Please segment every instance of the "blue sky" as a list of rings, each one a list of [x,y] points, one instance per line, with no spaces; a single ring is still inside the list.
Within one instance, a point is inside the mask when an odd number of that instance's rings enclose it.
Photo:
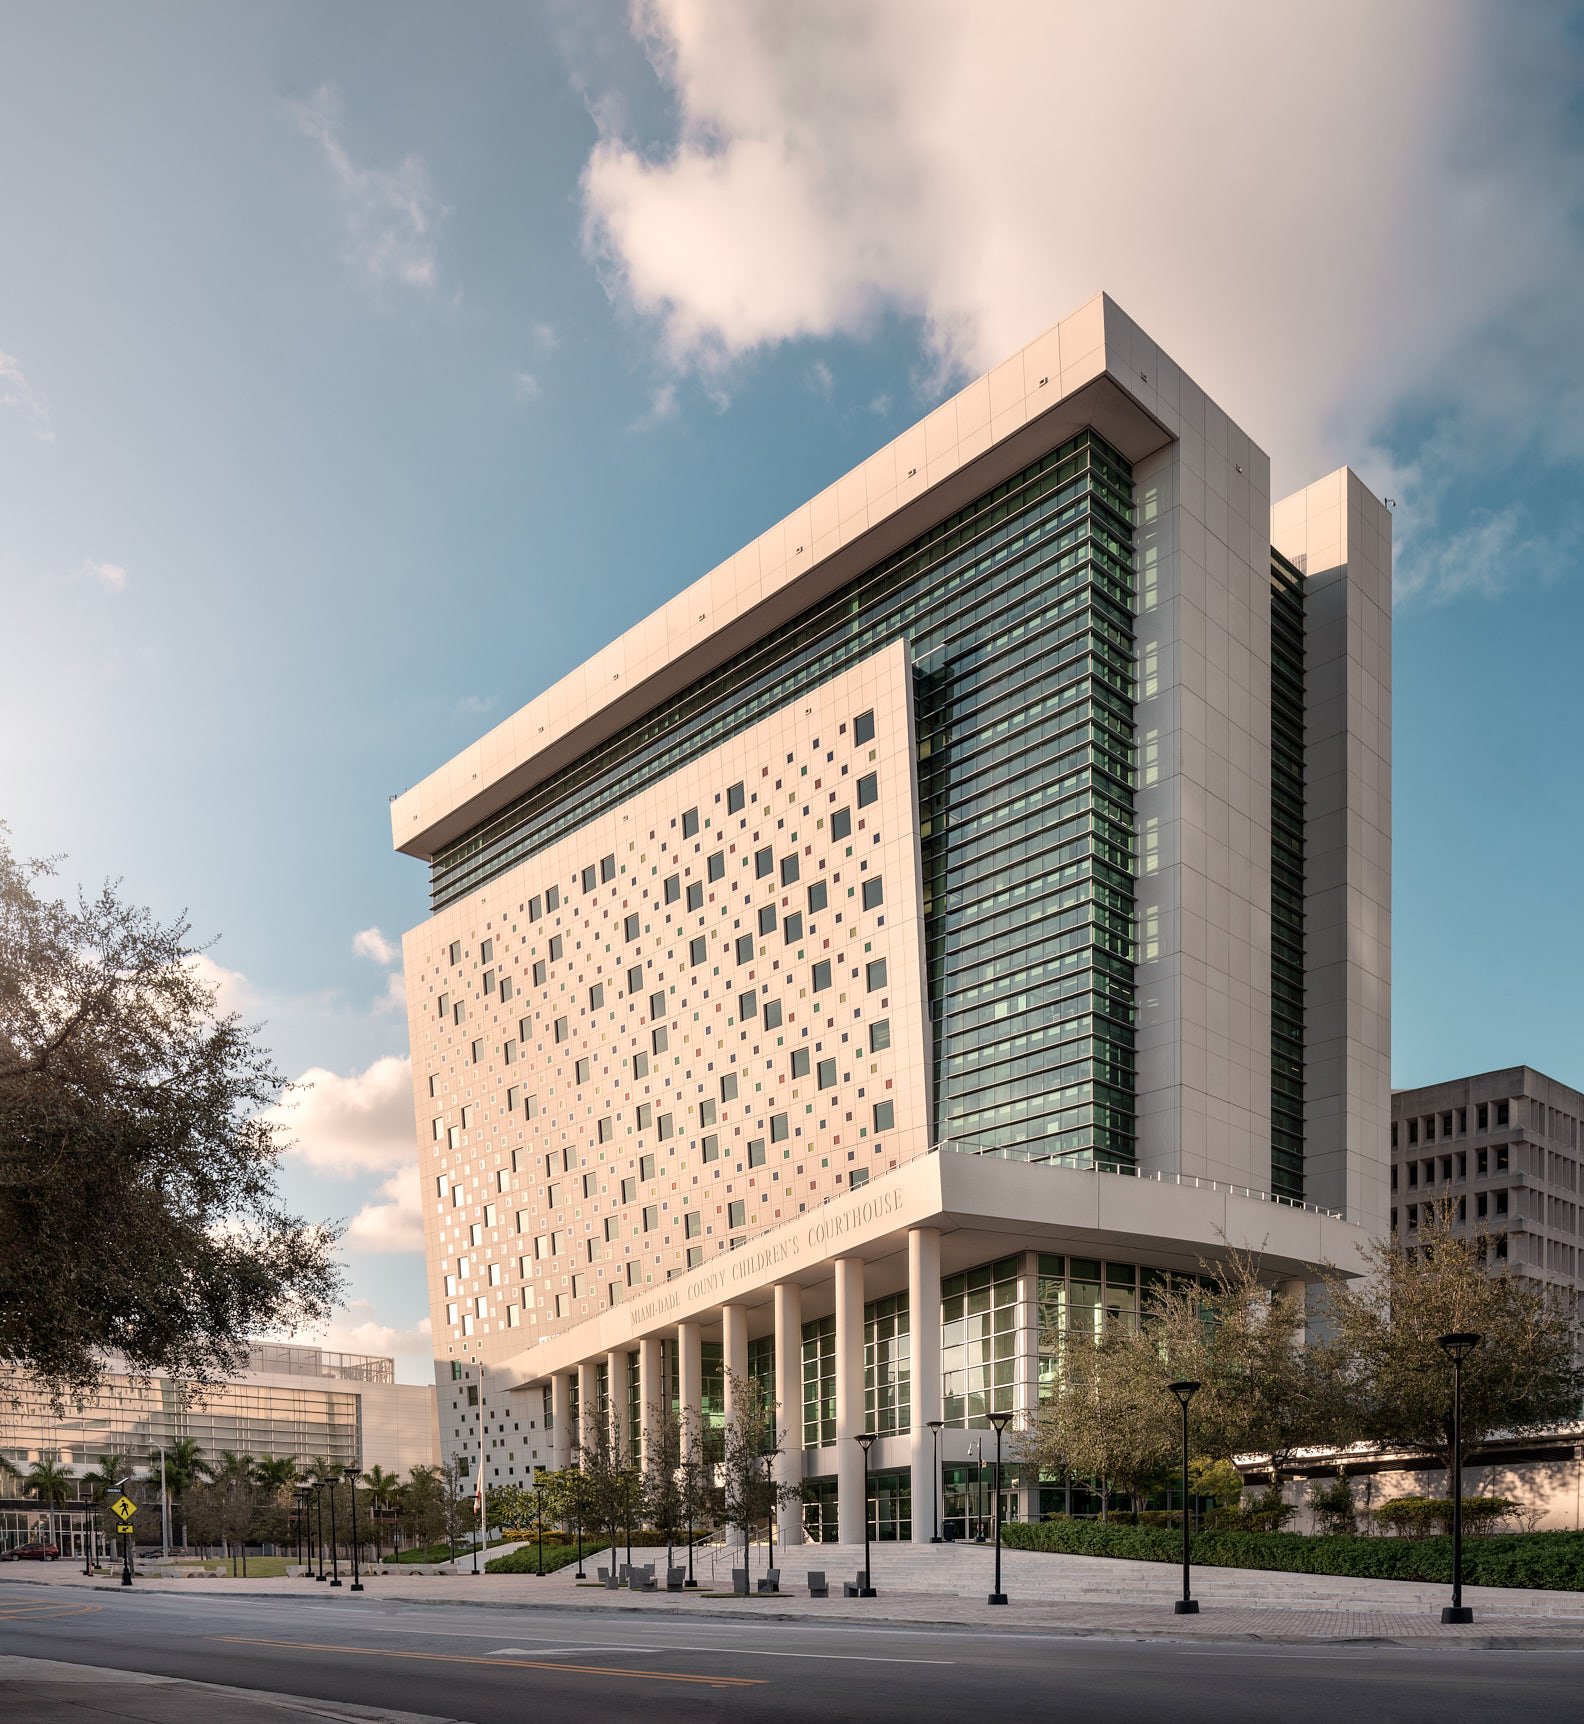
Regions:
[[[1584,344],[1577,317],[1584,250],[1584,20],[1574,7],[1142,7],[1130,34],[1086,6],[917,4],[367,5],[79,4],[4,7],[8,84],[0,118],[0,807],[24,853],[64,853],[64,881],[122,877],[128,895],[194,920],[227,998],[258,1019],[289,1074],[318,1073],[284,1177],[294,1202],[347,1219],[355,1298],[331,1339],[393,1351],[421,1378],[425,1305],[409,1173],[405,1041],[388,952],[425,908],[423,868],[390,852],[387,799],[1096,288],[1107,287],[1271,453],[1278,492],[1348,461],[1397,505],[1395,1078],[1402,1084],[1523,1060],[1584,1085],[1584,931],[1572,913],[1584,825],[1584,711],[1573,690],[1584,649]]]

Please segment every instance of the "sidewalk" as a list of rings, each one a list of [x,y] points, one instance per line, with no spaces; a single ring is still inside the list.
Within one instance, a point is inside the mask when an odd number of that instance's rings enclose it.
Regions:
[[[221,1716],[230,1724],[299,1724],[306,1718],[337,1720],[344,1724],[445,1724],[425,1715],[286,1696],[262,1695],[253,1691],[132,1672],[117,1671],[10,1655],[0,1655],[0,1715],[39,1724],[84,1724],[91,1720],[139,1720],[154,1724],[212,1724]]]
[[[877,1599],[843,1600],[839,1582],[851,1573],[840,1547],[798,1547],[794,1561],[782,1564],[782,1594],[741,1598],[703,1586],[692,1594],[609,1592],[592,1583],[597,1556],[585,1560],[590,1583],[578,1584],[571,1568],[552,1575],[372,1576],[359,1596],[303,1580],[138,1580],[139,1589],[238,1597],[293,1597],[336,1602],[352,1613],[364,1603],[459,1604],[531,1614],[536,1605],[584,1611],[736,1621],[748,1614],[774,1621],[843,1622],[966,1630],[988,1629],[1127,1639],[1395,1645],[1480,1648],[1584,1650],[1584,1594],[1466,1586],[1463,1596],[1476,1615],[1470,1625],[1443,1626],[1438,1617],[1449,1595],[1446,1586],[1207,1568],[1193,1573],[1199,1616],[1176,1617],[1171,1606],[1180,1586],[1180,1572],[1166,1565],[1019,1552],[1003,1554],[1003,1585],[1011,1602],[993,1608],[976,1582],[990,1579],[987,1551],[951,1564],[967,1581],[955,1591],[927,1590],[915,1578],[890,1580],[883,1547],[872,1552]],[[76,1574],[11,1576],[24,1584],[119,1591],[118,1585]],[[808,1598],[803,1578],[815,1561],[824,1566],[834,1595],[823,1600]]]

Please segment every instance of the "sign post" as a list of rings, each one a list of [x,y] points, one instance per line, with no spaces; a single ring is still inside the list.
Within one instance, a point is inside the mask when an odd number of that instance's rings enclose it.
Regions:
[[[123,1565],[121,1584],[124,1588],[133,1585],[131,1558],[131,1539],[134,1532],[134,1518],[137,1506],[123,1491],[110,1506],[117,1519],[117,1531],[122,1543]]]

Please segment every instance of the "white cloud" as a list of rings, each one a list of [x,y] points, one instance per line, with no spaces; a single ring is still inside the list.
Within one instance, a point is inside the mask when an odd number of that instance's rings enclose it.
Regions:
[[[1572,60],[1548,9],[1485,11],[1463,0],[1287,5],[1076,7],[1039,0],[941,0],[922,11],[914,0],[809,0],[793,9],[776,0],[643,0],[633,17],[680,121],[674,138],[637,140],[614,129],[627,105],[589,100],[602,134],[584,169],[585,239],[615,300],[654,322],[669,367],[702,375],[715,390],[742,356],[795,339],[861,335],[884,315],[919,319],[938,382],[996,362],[1104,286],[1272,452],[1278,494],[1353,457],[1404,407],[1493,423],[1584,457],[1584,346],[1575,339],[1582,171],[1577,133],[1566,131]]]
[[[537,377],[529,372],[520,369],[512,375],[513,397],[518,404],[523,404],[541,397],[543,393],[542,385]]]
[[[375,1060],[364,1072],[342,1075],[315,1066],[304,1072],[281,1102],[268,1111],[268,1116],[283,1127],[293,1141],[288,1153],[321,1170],[346,1175],[371,1172],[389,1173],[410,1167],[416,1160],[410,1059],[392,1055]]]
[[[220,965],[205,952],[197,952],[187,959],[188,967],[202,984],[209,988],[214,998],[216,1010],[223,1015],[234,1013],[247,1018],[257,1013],[259,1000],[249,981],[242,973]]]
[[[88,559],[85,564],[86,571],[108,591],[118,593],[124,589],[127,579],[128,572],[125,567],[111,562]]]
[[[54,439],[49,400],[43,393],[29,382],[18,359],[8,353],[0,352],[0,411],[16,411],[29,426],[35,439],[51,443]]]
[[[816,359],[809,368],[807,375],[807,381],[811,390],[829,403],[833,398],[835,382],[830,366],[823,359]]]
[[[383,933],[376,925],[355,933],[352,943],[353,954],[387,967],[400,959],[400,950]]]
[[[398,1381],[431,1382],[433,1358],[430,1321],[426,1316],[410,1326],[397,1326],[382,1320],[373,1301],[359,1298],[349,1301],[326,1325],[285,1334],[280,1339],[335,1351],[395,1357],[398,1367]]]
[[[531,325],[530,336],[536,351],[544,357],[556,351],[559,345],[559,337],[554,327],[547,322],[539,321]]]
[[[392,284],[428,294],[436,289],[439,273],[436,246],[437,228],[447,212],[433,186],[423,157],[411,152],[392,168],[369,167],[354,161],[345,143],[339,91],[327,83],[308,100],[290,104],[299,131],[318,146],[346,215],[348,260],[376,286]]]
[[[456,701],[453,709],[456,716],[470,717],[481,716],[490,712],[497,706],[499,696],[475,694],[464,695]]]
[[[422,1218],[418,1172],[415,1166],[402,1168],[388,1175],[381,1184],[379,1201],[364,1204],[349,1222],[344,1242],[348,1248],[380,1252],[423,1250]]]

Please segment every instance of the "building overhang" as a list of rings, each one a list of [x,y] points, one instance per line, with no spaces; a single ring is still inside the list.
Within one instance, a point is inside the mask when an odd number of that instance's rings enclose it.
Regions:
[[[822,1315],[832,1307],[833,1260],[843,1256],[864,1260],[866,1298],[880,1297],[907,1287],[907,1233],[918,1226],[940,1231],[942,1273],[949,1275],[999,1256],[1028,1250],[1142,1262],[1158,1267],[1197,1273],[1233,1249],[1257,1254],[1270,1280],[1313,1279],[1323,1266],[1351,1275],[1362,1273],[1368,1234],[1340,1217],[1211,1182],[1135,1177],[949,1151],[930,1153],[754,1237],[739,1251],[726,1253],[490,1367],[519,1389],[649,1338],[670,1335],[682,1321],[718,1327],[725,1304],[747,1308],[749,1333],[769,1333],[776,1283],[795,1282],[804,1289],[804,1318]]]

